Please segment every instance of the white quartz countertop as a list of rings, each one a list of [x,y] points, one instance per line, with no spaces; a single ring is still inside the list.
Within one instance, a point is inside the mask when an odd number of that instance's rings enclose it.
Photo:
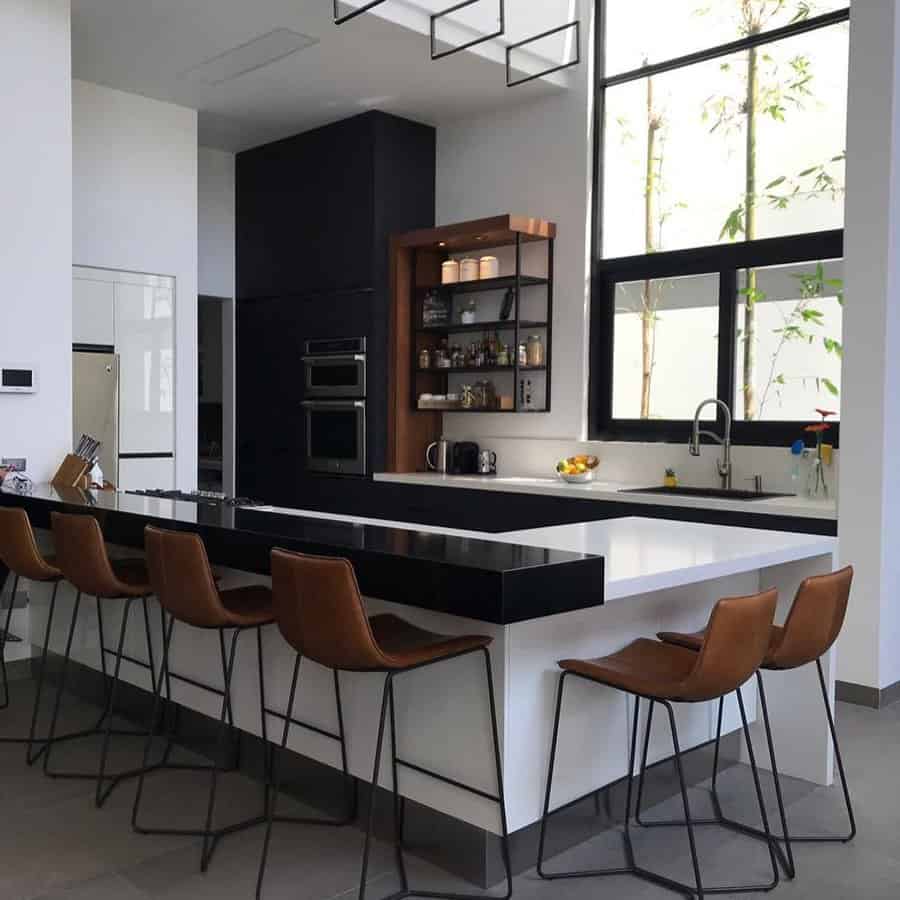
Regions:
[[[437,473],[377,473],[374,480],[394,483],[544,495],[558,497],[661,506],[833,520],[838,518],[835,500],[820,501],[800,496],[747,501],[706,497],[641,493],[622,493],[627,489],[647,487],[653,482],[650,477],[642,484],[629,484],[598,480],[585,484],[566,483],[555,477],[475,476],[444,475]]]
[[[605,600],[609,601],[768,567],[798,560],[836,553],[837,538],[738,527],[637,517],[629,517],[577,524],[562,525],[497,534],[322,512],[274,507],[257,507],[254,511],[386,527],[443,535],[591,554],[605,557]]]
[[[709,524],[634,517],[525,530],[494,536],[498,540],[552,549],[562,549],[599,555],[605,558],[606,601],[703,581],[813,557],[834,554],[837,548],[837,538]]]

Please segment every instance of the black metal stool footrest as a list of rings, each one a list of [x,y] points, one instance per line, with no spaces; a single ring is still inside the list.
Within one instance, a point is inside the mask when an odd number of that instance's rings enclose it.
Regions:
[[[46,745],[91,737],[103,737],[106,733],[105,729],[95,728],[56,737],[49,741],[43,741]],[[51,778],[62,779],[75,779],[98,780],[98,772],[68,772],[56,770],[45,767],[44,774]],[[121,729],[111,729],[109,733],[112,736],[133,737],[146,738],[146,732]],[[110,778],[120,778],[120,775],[113,774],[105,777]],[[133,771],[138,774],[142,771],[142,766]],[[41,739],[35,739],[34,743],[41,743]],[[123,777],[128,773],[122,773]]]
[[[147,836],[173,836],[202,838],[210,843],[204,858],[203,864],[204,870],[209,865],[219,841],[225,837],[267,823],[267,818],[264,814],[237,823],[208,831],[201,829],[169,829],[157,828],[149,829],[134,825],[134,831],[139,834]]]

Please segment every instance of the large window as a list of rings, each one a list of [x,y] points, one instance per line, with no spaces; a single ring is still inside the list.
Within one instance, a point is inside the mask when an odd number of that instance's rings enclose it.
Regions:
[[[816,407],[840,411],[843,220],[849,12],[845,0],[604,0],[598,18],[598,135],[597,150],[590,421],[593,437],[681,438],[699,402],[714,395],[728,403],[739,423],[735,437],[749,443],[777,443],[801,434],[800,424],[817,420]]]

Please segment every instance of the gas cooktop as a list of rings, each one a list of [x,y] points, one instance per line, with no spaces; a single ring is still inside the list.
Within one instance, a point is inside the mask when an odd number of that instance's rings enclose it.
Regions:
[[[175,490],[149,489],[147,490],[135,490],[125,492],[134,495],[217,506],[221,505],[233,507],[251,507],[259,504],[247,498],[237,497],[231,497],[223,493],[204,491],[197,491],[187,492]]]

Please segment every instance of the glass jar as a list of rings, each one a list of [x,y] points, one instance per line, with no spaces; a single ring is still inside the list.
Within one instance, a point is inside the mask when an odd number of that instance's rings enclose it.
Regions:
[[[429,370],[431,367],[431,354],[428,348],[424,348],[419,352],[418,363],[419,370]]]
[[[518,345],[518,363],[520,367],[525,367],[528,365],[527,356],[527,345],[524,341]]]
[[[483,380],[476,383],[475,388],[475,396],[476,406],[481,409],[493,409],[496,405],[496,390],[492,381],[488,380]]]
[[[462,309],[460,318],[462,324],[467,325],[475,324],[477,315],[477,303],[474,298],[470,298]]]
[[[526,356],[527,366],[533,368],[542,367],[544,364],[544,347],[540,335],[530,335],[527,342]]]

